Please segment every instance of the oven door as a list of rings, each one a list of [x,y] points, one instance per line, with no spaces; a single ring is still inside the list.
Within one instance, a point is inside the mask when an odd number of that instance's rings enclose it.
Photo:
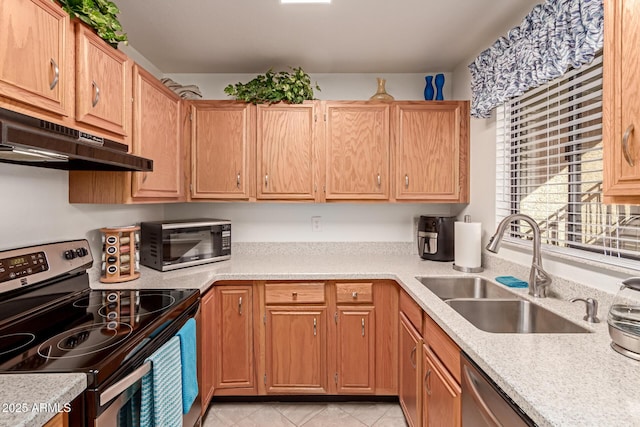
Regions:
[[[142,379],[152,368],[152,362],[143,360],[147,357],[178,332],[188,319],[194,317],[198,323],[200,314],[199,303],[192,306],[178,318],[173,321],[168,327],[161,329],[152,341],[147,343],[144,347],[146,351],[125,363],[131,363],[132,371],[125,376],[116,379],[110,384],[87,391],[88,396],[87,403],[88,427],[126,427],[140,425],[140,419]],[[192,427],[200,424],[201,399],[199,392],[188,413],[183,415],[183,426]]]

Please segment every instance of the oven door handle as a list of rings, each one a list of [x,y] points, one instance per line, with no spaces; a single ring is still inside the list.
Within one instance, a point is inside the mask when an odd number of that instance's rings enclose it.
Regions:
[[[138,381],[152,369],[152,361],[148,361],[118,382],[110,387],[100,394],[99,401],[100,406],[103,406],[118,396]]]

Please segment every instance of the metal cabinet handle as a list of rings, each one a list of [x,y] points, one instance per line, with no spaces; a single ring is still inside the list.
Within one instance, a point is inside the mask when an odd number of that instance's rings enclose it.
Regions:
[[[59,68],[56,62],[53,58],[51,58],[50,63],[53,68],[54,72],[54,77],[51,83],[50,84],[50,90],[53,90],[57,85],[59,81]]]
[[[144,184],[148,178],[148,172],[144,172],[143,175],[142,183]]]
[[[408,174],[405,174],[405,188],[407,188],[408,190],[409,184],[409,179]]]
[[[265,187],[268,187],[269,180],[268,179],[268,174],[265,174],[264,183],[265,181]]]
[[[628,141],[631,134],[634,130],[634,126],[632,123],[626,130],[622,139],[622,149],[625,159],[629,165],[629,166],[633,167],[634,165],[634,161],[630,154],[629,149]]]
[[[377,186],[380,187],[381,187],[381,176],[378,172],[377,177]]]
[[[239,297],[238,307],[239,315],[242,315],[242,297]]]
[[[362,333],[361,331],[362,337],[366,336],[365,335],[365,320],[363,317],[361,320]]]
[[[118,396],[138,381],[152,369],[152,361],[148,361],[118,382],[101,393],[99,397],[100,406],[103,406]]]
[[[479,391],[477,388],[477,381],[478,381],[470,370],[468,366],[464,365],[463,367],[464,381],[469,384],[469,393],[478,406],[481,410],[483,417],[490,425],[498,427],[502,425],[490,409],[487,404],[481,396]]]
[[[430,385],[430,378],[432,370],[429,368],[424,378],[424,386],[426,391],[429,396],[433,393],[432,392]]]
[[[239,171],[237,174],[236,181],[236,185],[238,189],[240,188],[241,180],[241,175]]]
[[[292,297],[295,298],[297,298],[298,294],[296,291],[293,291],[292,293]]]
[[[353,292],[352,294],[352,298],[355,299],[357,299],[358,295],[358,294],[357,292]]]
[[[417,348],[418,347],[414,347],[411,352],[409,356],[410,362],[413,368],[416,369],[417,367],[416,361],[415,360],[415,356]]]
[[[96,82],[94,81],[92,81],[92,86],[94,90],[94,97],[92,103],[92,107],[95,107],[98,103],[100,99],[100,89]]]
[[[313,320],[313,335],[316,336],[317,334],[317,320],[315,317]]]

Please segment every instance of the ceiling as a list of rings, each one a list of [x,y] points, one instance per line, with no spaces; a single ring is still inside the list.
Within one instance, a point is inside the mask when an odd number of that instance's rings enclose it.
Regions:
[[[282,69],[288,66],[302,66],[308,73],[421,73],[427,71],[451,71],[457,65],[486,47],[524,17],[540,0],[332,0],[332,4],[280,4],[279,0],[116,0],[121,11],[119,18],[128,35],[130,44],[164,73],[264,73],[268,68]]]

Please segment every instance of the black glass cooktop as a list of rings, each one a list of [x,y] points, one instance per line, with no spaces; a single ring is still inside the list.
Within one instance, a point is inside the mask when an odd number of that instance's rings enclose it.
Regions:
[[[148,341],[159,333],[177,317],[196,310],[199,294],[197,290],[119,290],[109,291],[89,290],[87,274],[82,274],[55,285],[55,295],[48,294],[45,287],[41,292],[31,292],[0,303],[0,372],[84,372],[88,374],[89,386],[99,384],[120,367],[125,360],[135,357]]]

